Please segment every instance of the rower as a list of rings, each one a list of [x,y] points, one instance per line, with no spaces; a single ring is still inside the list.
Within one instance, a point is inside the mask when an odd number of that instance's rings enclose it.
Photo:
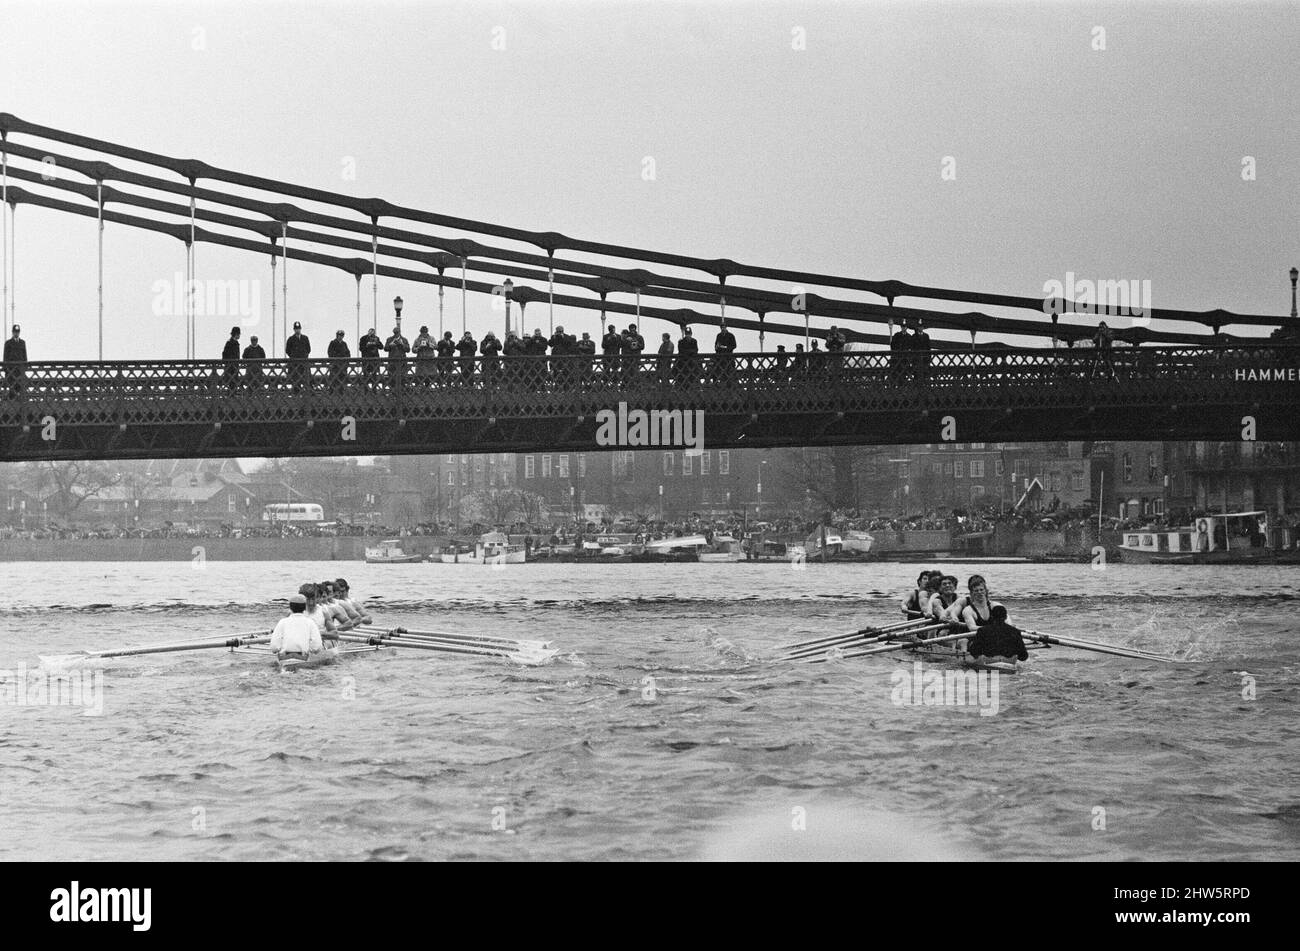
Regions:
[[[360,619],[351,615],[341,603],[336,599],[332,582],[327,580],[317,584],[321,605],[324,611],[334,619],[338,626],[338,631],[348,631],[360,623]]]
[[[901,612],[910,620],[923,618],[925,614],[925,608],[934,592],[929,589],[930,579],[932,574],[931,570],[924,570],[917,576],[916,586],[901,603]]]
[[[337,622],[322,607],[318,602],[318,593],[317,586],[312,583],[304,583],[299,590],[299,594],[306,598],[307,607],[304,613],[317,627],[322,640],[337,640]]]
[[[989,623],[980,626],[974,637],[969,640],[966,648],[972,662],[985,664],[1000,662],[1012,663],[1016,660],[1025,661],[1029,657],[1020,630],[1006,623],[1007,611],[1003,605],[998,604],[991,608]]]
[[[307,659],[309,655],[324,650],[324,645],[318,627],[306,615],[308,598],[300,593],[289,598],[289,615],[278,622],[271,635],[269,649],[280,658],[294,658]]]
[[[991,600],[986,580],[981,575],[972,575],[968,580],[968,594],[954,602],[948,612],[949,617],[954,623],[965,627],[969,632],[976,632],[982,626],[992,621],[992,609],[1001,605]],[[960,650],[965,650],[965,642],[958,640],[956,645]]]
[[[939,591],[932,596],[927,605],[927,612],[930,618],[936,621],[948,621],[948,611],[957,600],[956,590],[959,580],[953,575],[941,575]]]
[[[346,609],[355,614],[363,624],[371,624],[372,620],[362,605],[355,599],[351,597],[349,584],[344,578],[336,578],[335,587],[339,593],[339,597]]]

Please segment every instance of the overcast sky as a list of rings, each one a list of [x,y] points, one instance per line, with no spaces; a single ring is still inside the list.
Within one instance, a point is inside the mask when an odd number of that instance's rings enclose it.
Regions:
[[[0,109],[33,122],[251,173],[503,224],[694,255],[873,278],[1033,296],[1064,276],[1152,281],[1154,306],[1280,314],[1289,311],[1288,268],[1300,262],[1300,139],[1296,111],[1300,19],[1294,4],[548,3],[20,3],[0,2]],[[16,219],[15,308],[33,359],[93,358],[97,352],[94,222],[22,205]],[[106,235],[106,358],[182,357],[186,343],[182,317],[154,314],[154,283],[184,274],[184,247],[176,240],[109,225]],[[355,281],[343,272],[300,264],[290,269],[289,306],[321,351],[337,327],[354,343]],[[260,280],[261,336],[270,334],[269,258],[199,245],[199,277]],[[397,293],[408,303],[404,330],[436,322],[435,288],[380,279],[381,313]],[[231,320],[201,321],[199,354],[218,357]],[[470,330],[502,327],[486,299],[470,298]],[[559,315],[572,332],[597,329],[594,312]],[[447,297],[451,328],[459,332],[459,293]],[[945,156],[955,159],[955,181],[940,178]],[[1256,180],[1241,177],[1245,156],[1255,159]],[[654,160],[654,180],[642,178],[647,156]],[[646,323],[650,339],[669,327]]]

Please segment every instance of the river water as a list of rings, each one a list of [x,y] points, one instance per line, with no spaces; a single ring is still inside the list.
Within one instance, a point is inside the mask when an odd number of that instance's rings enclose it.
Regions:
[[[1287,568],[987,564],[977,567],[1021,627],[1176,654],[1183,662],[1167,665],[1056,648],[1031,652],[1027,670],[985,684],[984,707],[911,703],[912,661],[895,655],[800,666],[768,659],[781,643],[898,618],[898,602],[919,569],[914,565],[531,565],[506,567],[204,562],[6,564],[0,654],[8,689],[0,720],[0,858],[57,860],[902,858],[1079,859],[1299,859],[1300,846],[1300,572]],[[379,624],[549,639],[565,653],[545,667],[521,668],[502,660],[397,650],[353,656],[334,666],[279,675],[258,658],[221,651],[122,658],[102,664],[102,708],[14,703],[20,681],[32,698],[39,655],[269,628],[300,581],[343,570]]]

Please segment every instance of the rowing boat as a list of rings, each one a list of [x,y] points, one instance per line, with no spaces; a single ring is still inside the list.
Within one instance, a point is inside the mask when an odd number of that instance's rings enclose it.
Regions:
[[[272,653],[267,645],[250,645],[231,648],[232,653],[257,657],[265,661],[270,661],[281,671],[305,669],[335,664],[345,655],[374,652],[382,649],[376,645],[350,645],[330,647],[304,658],[296,657],[288,657],[282,658]]]

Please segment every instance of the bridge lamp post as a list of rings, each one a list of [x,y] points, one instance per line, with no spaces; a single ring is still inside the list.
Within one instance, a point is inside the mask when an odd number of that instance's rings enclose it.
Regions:
[[[503,283],[505,303],[505,333],[507,337],[511,328],[510,314],[510,310],[513,288],[513,281],[508,277]]]
[[[395,311],[397,330],[400,335],[401,316],[404,304],[403,299],[399,296],[394,298],[393,304]]]
[[[1293,320],[1300,316],[1297,311],[1297,282],[1300,277],[1300,270],[1293,266],[1290,270],[1290,279],[1292,286],[1292,295],[1291,316]]]

